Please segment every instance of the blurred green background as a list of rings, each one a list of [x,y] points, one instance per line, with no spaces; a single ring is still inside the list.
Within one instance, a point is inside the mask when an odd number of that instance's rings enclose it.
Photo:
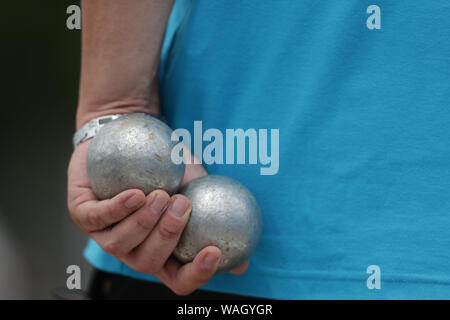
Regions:
[[[71,138],[74,132],[79,76],[81,30],[70,30],[66,27],[67,7],[74,4],[79,6],[81,1],[69,0],[46,1],[17,0],[1,2],[1,27],[2,37],[1,54],[3,83],[1,100],[2,120],[1,130],[2,144],[0,162],[1,185],[0,200],[0,298],[23,298],[46,299],[51,298],[51,288],[64,287],[67,279],[66,268],[70,265],[80,265],[82,273],[82,289],[86,289],[90,268],[82,256],[82,250],[87,240],[70,219],[66,204],[66,169],[72,150]]]

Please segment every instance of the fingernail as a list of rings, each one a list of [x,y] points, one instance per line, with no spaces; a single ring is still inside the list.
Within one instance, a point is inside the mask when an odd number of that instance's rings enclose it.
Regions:
[[[131,209],[135,207],[140,203],[142,202],[142,198],[137,194],[134,194],[133,196],[128,199],[125,203],[125,207],[129,209]]]
[[[151,211],[155,214],[161,214],[163,210],[167,204],[167,199],[164,197],[158,194],[156,194],[156,195],[152,200],[150,206]]]
[[[218,256],[214,254],[208,253],[204,259],[203,262],[203,267],[208,270],[213,269],[218,261],[219,257]]]
[[[174,202],[173,201],[169,208],[169,213],[178,218],[180,218],[184,216],[187,211],[189,207],[189,201],[182,197],[177,197]]]

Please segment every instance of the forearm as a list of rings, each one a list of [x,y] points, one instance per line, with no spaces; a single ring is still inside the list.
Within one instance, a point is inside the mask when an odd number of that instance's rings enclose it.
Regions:
[[[82,57],[80,87],[77,117],[77,129],[92,118],[108,114],[117,113],[140,112],[159,113],[159,104],[157,76],[161,46],[168,18],[173,4],[173,0],[83,0],[82,5],[83,26],[82,43]]]

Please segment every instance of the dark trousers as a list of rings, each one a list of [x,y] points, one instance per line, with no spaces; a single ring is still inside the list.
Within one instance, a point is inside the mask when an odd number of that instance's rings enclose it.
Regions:
[[[202,300],[229,300],[258,299],[252,297],[214,292],[205,290],[198,290],[187,296],[179,296],[175,294],[169,289],[162,284],[141,280],[131,278],[116,274],[109,273],[98,270],[94,270],[89,289],[88,294],[91,299],[98,300],[111,300],[118,299],[125,300],[129,299],[138,300],[193,300],[197,299]]]

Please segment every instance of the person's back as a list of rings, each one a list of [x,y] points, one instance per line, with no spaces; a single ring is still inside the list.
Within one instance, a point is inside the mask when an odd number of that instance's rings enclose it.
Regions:
[[[202,120],[203,131],[215,127],[225,135],[226,129],[268,129],[268,140],[272,129],[279,129],[279,167],[273,174],[261,175],[261,164],[235,165],[219,164],[205,165],[209,173],[227,175],[240,181],[253,192],[262,209],[264,227],[260,245],[252,257],[248,271],[240,277],[224,274],[216,276],[203,288],[246,295],[289,299],[450,298],[450,278],[447,271],[450,240],[450,196],[450,133],[448,126],[450,115],[450,21],[447,16],[450,5],[447,1],[410,1],[406,3],[381,0],[374,5],[364,1],[177,1],[172,14],[163,49],[160,79],[162,109],[171,127],[193,130],[194,120]],[[109,257],[91,241],[85,255],[98,267],[143,279],[154,280],[152,276],[140,274]]]

